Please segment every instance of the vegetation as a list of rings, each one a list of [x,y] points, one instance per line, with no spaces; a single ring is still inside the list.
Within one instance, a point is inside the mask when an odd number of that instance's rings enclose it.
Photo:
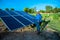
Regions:
[[[46,6],[46,13],[48,13],[52,12],[53,8],[52,6]]]
[[[5,8],[5,10],[10,10],[7,8]]]
[[[29,12],[29,8],[24,8],[25,13],[26,12]]]
[[[60,32],[60,21],[59,23],[60,19],[60,15],[59,17],[60,13],[55,13],[57,14],[53,14],[49,17],[52,17],[54,19],[50,21],[52,22],[49,23],[49,27],[54,29]]]
[[[45,10],[38,10],[42,13],[56,13],[60,12],[60,8],[55,7],[54,9],[52,6],[47,6],[46,5]],[[27,8],[24,8],[25,13],[26,12],[33,13],[37,12],[35,10],[37,9],[33,8],[29,8],[31,9]]]
[[[1,23],[1,19],[0,21]]]
[[[32,7],[30,10],[29,8],[29,13],[34,13],[34,9]]]
[[[11,10],[14,10],[14,8],[11,8]]]
[[[52,13],[48,13],[47,15],[47,13],[45,14],[43,13],[41,14],[43,18],[42,19],[46,18],[44,19],[49,20],[50,20],[49,25],[48,23],[48,28],[50,28],[59,32],[60,32],[60,13],[54,13],[56,14]],[[31,14],[35,16],[37,14]],[[48,16],[48,14],[49,14],[49,15]]]
[[[44,10],[40,10],[41,13],[45,13],[45,11]]]
[[[24,8],[24,11],[30,13],[35,13],[35,9],[33,8],[28,9],[30,8]]]

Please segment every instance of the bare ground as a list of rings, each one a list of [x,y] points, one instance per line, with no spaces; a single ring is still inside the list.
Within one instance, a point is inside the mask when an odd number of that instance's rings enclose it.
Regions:
[[[60,40],[58,33],[51,31],[51,29],[46,30],[44,31],[39,35],[38,36],[36,30],[33,29],[29,27],[25,28],[16,30],[13,32],[0,32],[0,40]],[[2,29],[4,29],[6,28],[1,26],[4,26],[4,25],[0,23],[0,27],[2,27]],[[0,29],[0,31],[1,31],[1,30]],[[34,30],[34,31],[33,32],[33,30]]]
[[[43,31],[40,35],[35,34],[38,32],[33,32],[29,31],[31,32],[26,31],[24,32],[4,32],[0,33],[0,40],[60,40],[58,35],[56,33],[47,31]]]

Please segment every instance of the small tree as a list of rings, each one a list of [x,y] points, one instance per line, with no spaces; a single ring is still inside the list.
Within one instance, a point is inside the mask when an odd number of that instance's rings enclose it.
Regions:
[[[29,13],[35,13],[35,9],[34,8],[30,8],[29,11]]]
[[[53,8],[51,7],[53,6],[46,6],[46,12],[49,13],[51,12]]]
[[[40,12],[45,13],[45,11],[44,10],[40,10]]]
[[[53,13],[57,13],[58,12],[58,8],[56,6],[53,10]]]
[[[60,12],[60,8],[58,8],[58,12]]]
[[[29,13],[32,13],[32,9],[29,9]]]
[[[5,8],[5,10],[10,10],[7,8]]]
[[[26,12],[29,12],[29,8],[24,8],[25,13]]]
[[[14,10],[14,8],[11,8],[11,10]]]

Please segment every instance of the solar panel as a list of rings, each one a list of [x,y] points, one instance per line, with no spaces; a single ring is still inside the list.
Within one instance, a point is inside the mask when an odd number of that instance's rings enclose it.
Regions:
[[[29,21],[21,16],[13,16],[16,18],[25,25],[27,26],[28,25],[33,23]]]
[[[2,17],[11,16],[5,12],[6,11],[0,10],[0,17]]]
[[[25,12],[21,12],[21,13],[20,12],[15,12],[15,11],[2,11],[2,13],[4,13],[5,15],[3,15],[4,17],[1,17],[2,20],[2,19],[7,28],[11,31],[11,30],[14,30],[26,26],[30,25],[34,23],[34,20],[33,19],[31,19],[31,16],[26,16],[30,14],[26,14]],[[5,15],[9,15],[5,17]],[[24,13],[25,13],[25,16]],[[2,16],[2,14],[1,15]],[[5,13],[6,13],[6,14]]]
[[[0,10],[0,17],[5,17],[10,16],[6,11],[2,10]],[[9,10],[7,10],[10,14],[14,16],[19,16],[17,14]]]
[[[22,11],[14,11],[14,12],[19,14],[25,17],[33,22],[34,22],[35,18],[34,16],[29,15],[29,14]]]
[[[11,15],[16,16],[17,16],[17,14],[9,10],[6,12],[9,12]]]
[[[15,11],[22,15],[27,16],[30,18],[35,18],[35,16],[33,16],[27,13],[28,12],[20,11]]]
[[[11,16],[9,17],[1,17],[1,18],[5,23],[6,24],[8,29],[11,30],[13,30],[24,26],[12,17]]]
[[[21,16],[27,20],[33,23],[35,23],[30,20],[32,19],[26,18],[29,16],[25,17],[26,15],[24,17],[24,14],[20,14],[14,11],[11,12],[13,12],[20,16]]]

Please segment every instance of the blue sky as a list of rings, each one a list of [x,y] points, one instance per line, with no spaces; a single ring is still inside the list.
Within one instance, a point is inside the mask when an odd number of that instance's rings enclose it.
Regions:
[[[45,10],[45,6],[48,5],[55,7],[59,7],[60,9],[60,0],[0,0],[0,8],[2,9],[9,8],[13,8],[17,10],[23,10],[25,7],[32,8],[36,7],[36,10]]]

